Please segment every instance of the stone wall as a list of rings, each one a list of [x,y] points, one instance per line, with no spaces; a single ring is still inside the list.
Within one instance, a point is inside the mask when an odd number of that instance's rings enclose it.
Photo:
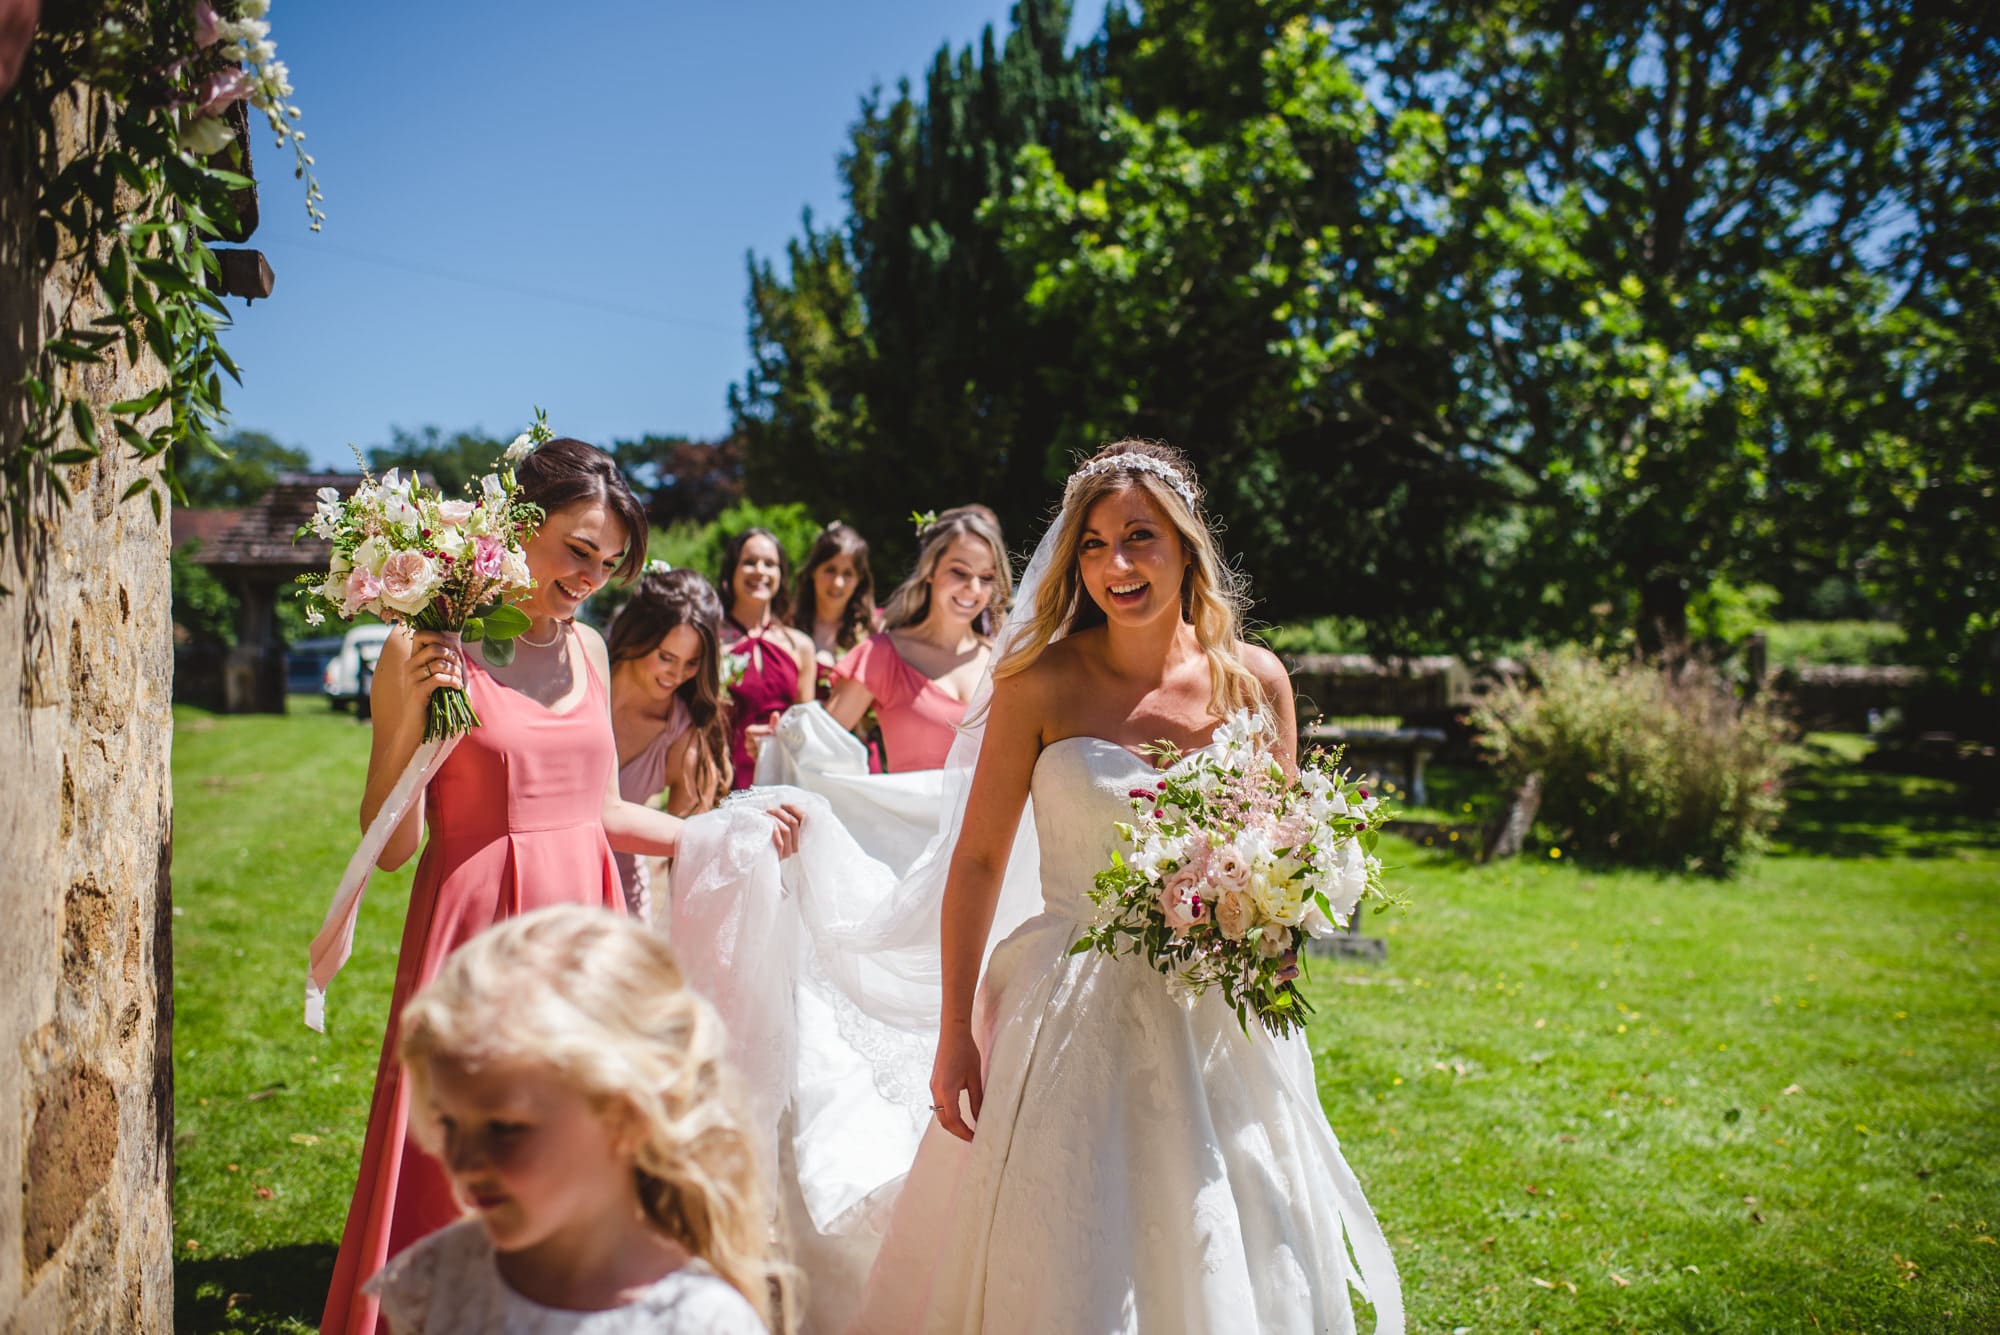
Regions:
[[[0,1252],[0,1332],[167,1332],[172,1312],[172,1116],[169,858],[171,617],[167,530],[143,499],[119,499],[145,467],[116,447],[105,458],[59,471],[73,501],[63,507],[44,489],[0,553],[0,739],[0,856],[4,856],[4,927],[0,930]],[[0,114],[0,386],[0,440],[18,440],[18,383],[25,357],[75,296],[73,273],[41,271],[31,256],[30,166],[15,155],[24,138],[10,114]],[[68,388],[101,404],[142,394],[161,381],[160,366],[147,358],[139,366],[81,370]],[[73,154],[93,131],[85,108],[63,107],[56,151]]]

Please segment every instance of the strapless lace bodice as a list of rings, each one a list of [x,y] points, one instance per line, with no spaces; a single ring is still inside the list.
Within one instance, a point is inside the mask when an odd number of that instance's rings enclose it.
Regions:
[[[1128,795],[1134,788],[1157,781],[1152,764],[1117,743],[1090,735],[1062,739],[1046,747],[1038,758],[1031,785],[1033,814],[1040,851],[1040,869],[1044,912],[1079,922],[1088,921],[1095,909],[1088,897],[1096,873],[1106,867],[1119,840],[1114,826],[1133,817]]]

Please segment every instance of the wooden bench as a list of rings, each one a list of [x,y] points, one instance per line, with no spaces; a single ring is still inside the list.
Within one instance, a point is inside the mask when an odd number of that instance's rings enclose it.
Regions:
[[[1443,729],[1425,728],[1354,726],[1324,722],[1311,725],[1302,731],[1301,746],[1344,747],[1342,764],[1358,772],[1392,776],[1407,793],[1411,804],[1421,807],[1428,804],[1424,770],[1429,760],[1447,741]]]

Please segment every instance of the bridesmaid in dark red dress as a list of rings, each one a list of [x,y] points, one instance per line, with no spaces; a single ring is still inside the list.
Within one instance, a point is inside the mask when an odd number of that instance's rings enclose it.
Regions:
[[[734,664],[725,664],[732,704],[731,727],[733,787],[740,790],[754,784],[755,750],[787,707],[813,700],[815,661],[812,639],[787,624],[791,601],[786,557],[776,537],[766,529],[752,528],[736,535],[725,547],[717,588],[727,612],[723,628],[723,648]]]
[[[408,1094],[393,1048],[403,1006],[458,946],[499,920],[547,905],[581,903],[623,914],[626,906],[612,850],[671,856],[679,838],[680,819],[621,799],[608,690],[610,668],[603,638],[574,618],[582,603],[608,580],[643,565],[646,518],[608,455],[580,441],[559,438],[536,449],[516,469],[524,497],[543,507],[545,518],[525,547],[534,589],[520,605],[532,621],[511,664],[485,663],[478,645],[456,646],[436,632],[396,632],[383,645],[371,694],[373,741],[360,819],[365,830],[420,743],[428,696],[450,685],[466,690],[481,723],[462,739],[388,842],[377,864],[391,870],[409,860],[428,829],[402,934],[398,969],[361,1163],[321,1326],[330,1335],[365,1335],[378,1329],[378,1304],[359,1289],[392,1255],[461,1215],[443,1171],[408,1138]],[[790,848],[795,814],[785,813],[776,837],[782,851]]]

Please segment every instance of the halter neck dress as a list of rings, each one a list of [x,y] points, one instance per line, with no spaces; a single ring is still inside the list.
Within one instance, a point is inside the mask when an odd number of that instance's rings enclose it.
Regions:
[[[782,629],[775,620],[751,632],[729,617],[724,623],[737,637],[723,646],[726,653],[747,661],[738,680],[729,687],[731,705],[730,731],[734,790],[752,786],[755,774],[755,761],[748,750],[746,732],[751,725],[768,722],[798,701],[799,666],[786,639],[774,632]]]
[[[490,925],[537,908],[566,904],[596,905],[623,914],[626,900],[601,820],[606,790],[617,763],[606,690],[572,632],[566,628],[572,658],[587,679],[582,697],[564,711],[552,709],[491,677],[475,653],[464,655],[467,694],[481,723],[464,736],[426,788],[423,811],[428,833],[412,888],[360,1166],[320,1330],[326,1335],[365,1335],[378,1329],[378,1302],[360,1289],[394,1254],[462,1216],[443,1169],[409,1137],[409,1092],[395,1051],[403,1007],[439,970],[450,953]]]

